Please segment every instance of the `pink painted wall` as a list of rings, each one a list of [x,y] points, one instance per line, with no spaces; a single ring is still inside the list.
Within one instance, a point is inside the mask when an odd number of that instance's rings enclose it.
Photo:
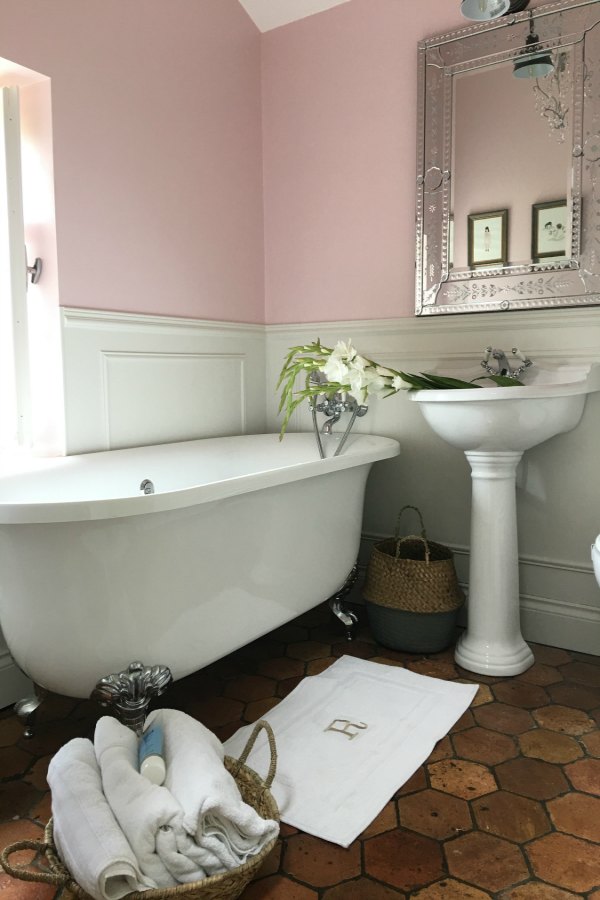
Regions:
[[[265,179],[266,321],[272,323],[396,317],[414,315],[417,42],[424,37],[462,24],[457,0],[422,0],[408,5],[397,0],[355,0],[263,35],[263,103]]]
[[[260,50],[260,34],[236,0],[26,0],[0,0],[0,56],[51,77],[56,217],[60,303],[69,306],[258,323],[264,320]]]
[[[396,0],[355,0],[263,35],[263,125],[265,186],[266,322],[273,323],[367,319],[414,315],[414,294],[417,44],[420,39],[464,25],[457,0],[420,0],[414,4]]]

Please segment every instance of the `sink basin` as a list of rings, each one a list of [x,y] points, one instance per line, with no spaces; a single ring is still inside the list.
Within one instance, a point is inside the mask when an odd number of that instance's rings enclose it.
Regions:
[[[464,450],[523,451],[539,444],[557,434],[571,430],[578,424],[584,408],[586,394],[600,389],[600,365],[564,366],[552,368],[532,368],[531,374],[527,371],[523,377],[528,381],[523,387],[483,387],[479,389],[470,389],[419,391],[410,394],[412,400],[418,403],[427,422],[437,434],[454,447]],[[478,375],[460,375],[466,380]]]
[[[513,387],[484,387],[480,389],[420,390],[409,395],[417,403],[430,427],[451,446],[463,450],[471,466],[472,486],[468,611],[468,624],[456,647],[455,659],[464,669],[487,675],[516,675],[526,670],[534,661],[533,654],[521,635],[516,502],[516,469],[524,451],[575,427],[582,416],[587,393],[600,390],[600,365],[562,365],[553,368],[533,367],[525,373],[526,385]],[[457,375],[467,381],[477,375]]]

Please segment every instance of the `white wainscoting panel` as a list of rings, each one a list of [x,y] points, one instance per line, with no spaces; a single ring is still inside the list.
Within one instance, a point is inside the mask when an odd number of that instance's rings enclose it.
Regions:
[[[571,432],[558,436],[526,453],[519,470],[517,492],[523,629],[526,639],[600,655],[600,591],[593,575],[589,547],[600,530],[600,394],[588,396],[582,422]],[[319,339],[325,346],[333,346],[338,339],[351,339],[360,353],[398,370],[456,372],[469,368],[474,376],[483,373],[479,366],[485,347],[519,348],[536,363],[557,363],[571,360],[600,362],[600,308],[581,310],[562,309],[446,316],[440,318],[353,321],[267,326],[267,422],[270,430],[278,430],[276,380],[289,347]],[[368,480],[363,527],[362,565],[366,565],[373,536],[393,534],[398,510],[407,503],[420,507],[430,537],[454,548],[460,580],[467,585],[470,536],[470,470],[463,453],[448,446],[429,429],[415,404],[404,392],[384,400],[374,400],[366,416],[356,422],[357,430],[395,437],[402,443],[400,457],[375,464]],[[307,403],[292,418],[291,431],[311,428]],[[407,519],[403,524],[405,532],[417,530],[418,523]]]
[[[70,309],[62,310],[66,439],[67,454],[230,434],[262,432],[265,425],[264,326]]]
[[[108,418],[106,425],[109,447],[115,448],[188,439],[191,423],[197,422],[200,413],[203,419],[202,436],[206,437],[245,433],[245,360],[243,354],[194,354],[132,353],[103,353],[106,414]]]

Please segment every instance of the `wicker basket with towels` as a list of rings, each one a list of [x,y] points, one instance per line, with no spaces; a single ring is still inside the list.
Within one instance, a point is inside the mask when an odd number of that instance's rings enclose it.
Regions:
[[[256,725],[239,759],[225,756],[225,767],[235,779],[243,800],[254,808],[261,817],[279,821],[279,811],[270,790],[276,772],[277,756],[274,735],[268,722],[260,720]],[[58,856],[53,837],[53,823],[51,818],[44,832],[44,841],[22,840],[7,846],[0,854],[0,864],[9,875],[20,880],[50,884],[63,889],[62,898],[78,898],[82,900],[90,900],[89,894],[75,881]],[[143,892],[134,891],[127,895],[127,900],[217,900],[233,900],[239,896],[256,874],[276,843],[276,836],[256,855],[242,865],[229,871],[196,882],[183,884],[170,888],[151,889]],[[247,766],[246,762],[258,735],[263,728],[267,733],[271,757],[268,772],[264,780],[253,770]],[[33,850],[40,854],[47,864],[48,871],[35,870],[25,865],[12,864],[9,860],[12,855],[23,850]]]

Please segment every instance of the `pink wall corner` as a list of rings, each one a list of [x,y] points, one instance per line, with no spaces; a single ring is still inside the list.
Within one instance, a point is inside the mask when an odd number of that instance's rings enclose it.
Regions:
[[[409,4],[395,0],[355,0],[263,35],[263,133],[265,182],[266,322],[277,323],[413,316],[414,305],[417,45],[420,39],[464,25],[459,0],[423,0]]]
[[[56,217],[61,305],[257,323],[264,320],[261,100],[260,93],[260,34],[236,0],[202,0],[201,4],[180,0],[89,0],[85,4],[77,0],[0,0],[0,56],[51,77]]]

